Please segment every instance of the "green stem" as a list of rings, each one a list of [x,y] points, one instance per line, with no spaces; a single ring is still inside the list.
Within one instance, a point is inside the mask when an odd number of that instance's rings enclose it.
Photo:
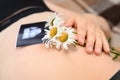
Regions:
[[[115,57],[114,55],[113,60],[117,59],[120,55],[120,51],[116,50],[115,48],[110,45],[111,41],[111,38],[108,38],[108,42],[110,46],[110,53],[115,54]]]
[[[120,52],[118,51],[114,48],[115,49],[111,48],[110,52],[113,54],[115,54],[115,57],[114,55],[113,60],[117,59],[120,55]]]

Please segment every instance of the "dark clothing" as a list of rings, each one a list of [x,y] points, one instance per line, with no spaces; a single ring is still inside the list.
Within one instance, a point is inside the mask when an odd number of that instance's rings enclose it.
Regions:
[[[34,13],[46,11],[50,11],[50,9],[44,4],[43,0],[0,0],[0,32],[8,26],[21,18],[31,14]]]

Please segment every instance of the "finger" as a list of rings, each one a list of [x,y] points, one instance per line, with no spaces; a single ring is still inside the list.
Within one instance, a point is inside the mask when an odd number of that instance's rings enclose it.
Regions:
[[[92,26],[88,26],[87,33],[87,38],[86,49],[88,53],[92,53],[93,51],[93,49],[95,41],[95,31],[94,33],[95,29],[94,31],[94,25],[90,25]]]
[[[74,24],[74,18],[65,18],[64,16],[65,21],[64,22],[64,26],[68,27],[72,27]]]
[[[86,33],[87,32],[86,29],[86,25],[84,23],[76,21],[78,22],[76,23],[77,29],[77,35],[78,43],[79,41],[80,45],[84,45]]]
[[[101,31],[97,30],[96,35],[96,37],[95,47],[94,51],[96,55],[99,55],[101,53],[102,47],[102,42]]]
[[[72,27],[74,23],[72,20],[66,20],[64,24],[64,26],[68,27]]]
[[[103,45],[103,49],[105,53],[109,53],[110,51],[110,47],[106,37],[104,33],[102,31],[102,39]]]

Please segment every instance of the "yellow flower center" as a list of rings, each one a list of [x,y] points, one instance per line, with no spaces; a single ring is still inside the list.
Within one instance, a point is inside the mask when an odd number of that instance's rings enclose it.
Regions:
[[[64,32],[63,32],[59,38],[58,37],[59,41],[63,42],[67,41],[68,37],[68,34]]]
[[[53,37],[57,34],[57,27],[52,27],[54,28],[50,29],[50,35],[51,39]]]

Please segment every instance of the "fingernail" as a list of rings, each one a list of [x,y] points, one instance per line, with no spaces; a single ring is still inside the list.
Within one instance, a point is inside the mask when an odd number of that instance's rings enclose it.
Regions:
[[[110,51],[109,47],[107,50],[106,48],[106,53],[109,53]]]
[[[90,45],[87,49],[89,53],[92,53],[92,47]]]
[[[80,39],[80,44],[83,45],[84,43],[84,39],[82,39],[84,38]]]
[[[100,49],[98,49],[95,51],[96,55],[100,55],[101,52]]]

